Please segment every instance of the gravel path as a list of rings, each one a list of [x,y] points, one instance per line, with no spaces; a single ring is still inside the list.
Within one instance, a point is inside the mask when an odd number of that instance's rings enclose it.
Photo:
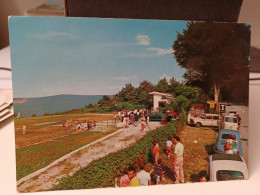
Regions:
[[[109,154],[123,149],[134,143],[145,135],[150,131],[155,129],[161,126],[159,122],[150,122],[150,129],[146,128],[143,132],[141,129],[141,122],[135,127],[131,125],[129,128],[123,128],[114,133],[109,135],[83,147],[76,150],[64,156],[52,163],[46,167],[31,174],[17,181],[17,190],[20,192],[29,192],[44,191],[49,189],[58,184],[60,179],[68,175],[73,175],[77,171],[81,169],[86,166],[94,160],[99,159]],[[119,123],[118,126],[123,125]]]

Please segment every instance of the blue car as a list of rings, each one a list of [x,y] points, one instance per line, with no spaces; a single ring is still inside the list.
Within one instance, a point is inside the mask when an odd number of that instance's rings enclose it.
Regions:
[[[236,154],[241,156],[243,155],[242,144],[240,138],[240,133],[237,131],[222,129],[224,130],[219,131],[219,133],[217,141],[214,147],[215,152],[217,153]]]

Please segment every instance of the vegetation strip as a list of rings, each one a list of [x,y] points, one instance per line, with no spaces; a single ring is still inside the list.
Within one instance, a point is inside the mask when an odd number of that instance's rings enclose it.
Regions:
[[[76,189],[95,188],[110,187],[115,185],[115,178],[121,176],[125,168],[132,164],[138,160],[144,161],[146,163],[150,161],[152,157],[151,154],[152,141],[155,136],[159,141],[159,145],[163,146],[168,137],[176,133],[177,125],[175,122],[167,124],[167,125],[149,133],[139,141],[130,147],[129,147],[118,152],[112,153],[101,159],[93,161],[93,162],[81,170],[77,172],[72,176],[68,176],[64,178],[62,178],[59,184],[50,190],[61,190]]]

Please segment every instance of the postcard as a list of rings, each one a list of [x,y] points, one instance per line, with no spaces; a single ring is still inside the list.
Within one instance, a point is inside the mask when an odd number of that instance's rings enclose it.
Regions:
[[[248,24],[159,20],[51,17],[10,17],[9,23],[14,102],[17,188],[18,192],[37,192],[44,191],[123,187],[221,181],[248,179],[248,81],[251,26]]]

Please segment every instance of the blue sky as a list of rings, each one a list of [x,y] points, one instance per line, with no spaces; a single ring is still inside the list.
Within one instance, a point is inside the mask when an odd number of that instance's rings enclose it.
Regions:
[[[63,94],[92,95],[114,94],[120,90],[126,83],[131,83],[137,87],[141,81],[148,80],[155,84],[163,77],[169,78],[173,77],[178,80],[182,80],[182,75],[186,71],[178,66],[173,54],[171,47],[177,35],[176,31],[181,32],[186,26],[186,21],[148,20],[112,19],[92,18],[35,17],[12,17],[9,21],[12,69],[13,75],[13,81],[14,97],[39,97]]]

